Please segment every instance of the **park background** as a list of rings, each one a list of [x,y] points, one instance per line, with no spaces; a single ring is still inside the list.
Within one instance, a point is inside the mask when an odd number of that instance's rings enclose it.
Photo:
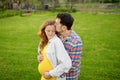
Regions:
[[[83,48],[81,68],[81,73],[79,77],[79,80],[120,80],[120,48],[119,50],[120,42],[120,24],[120,1],[118,0],[1,0],[0,3],[0,80],[40,80],[40,75],[37,68],[38,67],[37,56],[37,49],[39,42],[39,38],[37,34],[41,24],[47,19],[55,19],[58,12],[68,12],[74,17],[75,21],[72,29],[82,38],[83,44]],[[21,1],[21,5],[18,5],[19,1]],[[12,4],[12,6],[9,5]]]

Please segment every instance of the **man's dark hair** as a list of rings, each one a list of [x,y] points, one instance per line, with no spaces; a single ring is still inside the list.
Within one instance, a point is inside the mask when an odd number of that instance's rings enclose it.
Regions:
[[[74,20],[74,18],[70,15],[72,14],[66,13],[58,13],[56,18],[59,18],[61,20],[60,23],[68,27],[66,28],[69,30],[70,30],[73,24]]]

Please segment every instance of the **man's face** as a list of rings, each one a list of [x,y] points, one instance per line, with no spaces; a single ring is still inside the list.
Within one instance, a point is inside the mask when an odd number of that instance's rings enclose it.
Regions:
[[[62,32],[62,24],[60,23],[60,19],[59,18],[56,18],[55,22],[56,21],[55,25],[56,27],[56,31],[58,32]]]

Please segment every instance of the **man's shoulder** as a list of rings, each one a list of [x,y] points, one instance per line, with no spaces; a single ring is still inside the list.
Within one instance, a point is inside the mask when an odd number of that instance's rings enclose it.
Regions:
[[[67,43],[68,41],[69,45],[74,46],[76,46],[82,43],[82,41],[79,35],[73,31],[72,31],[70,36],[67,38]]]
[[[81,38],[77,35],[74,35],[70,36],[68,40],[73,43],[76,43],[81,42]]]

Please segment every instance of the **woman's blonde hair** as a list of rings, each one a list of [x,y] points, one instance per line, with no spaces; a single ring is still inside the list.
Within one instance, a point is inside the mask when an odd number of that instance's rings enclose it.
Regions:
[[[41,26],[39,32],[38,31],[38,35],[40,38],[40,48],[42,51],[47,44],[48,43],[48,39],[46,35],[45,30],[48,25],[54,25],[55,23],[55,21],[53,20],[46,20]]]

